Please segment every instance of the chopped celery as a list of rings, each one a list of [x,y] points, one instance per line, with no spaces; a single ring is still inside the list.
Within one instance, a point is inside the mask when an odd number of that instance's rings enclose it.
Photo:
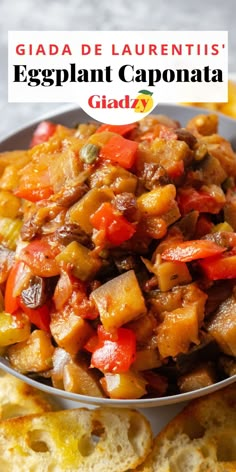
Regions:
[[[19,219],[14,219],[6,217],[1,217],[0,220],[0,239],[3,245],[7,247],[12,250],[15,250],[17,241],[19,237],[21,228],[22,226],[22,221]]]

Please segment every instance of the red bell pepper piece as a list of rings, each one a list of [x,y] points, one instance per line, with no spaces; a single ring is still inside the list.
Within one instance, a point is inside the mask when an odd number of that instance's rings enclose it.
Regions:
[[[95,334],[91,336],[87,342],[84,347],[84,349],[91,353],[93,353],[97,348],[99,343],[98,336],[99,335]]]
[[[211,280],[232,279],[236,278],[236,255],[227,255],[229,253],[214,257],[210,257],[199,262],[200,266],[207,278]]]
[[[104,124],[99,127],[96,131],[95,133],[99,133],[108,131],[111,132],[124,136],[128,133],[137,128],[138,124],[136,123],[130,123],[132,124],[122,125],[114,125]]]
[[[90,220],[93,226],[98,230],[104,230],[106,239],[111,243],[115,245],[118,245],[131,238],[134,234],[136,230],[132,223],[129,222],[124,216],[117,214],[114,208],[110,203],[106,202],[101,205],[95,213],[91,215]]]
[[[191,241],[187,241],[180,243],[175,244],[174,246],[170,247],[164,251],[161,255],[162,259],[169,261],[173,261],[188,262],[198,259],[202,259],[221,254],[223,252],[227,249],[222,247],[211,241],[207,240],[193,240]]]
[[[198,219],[196,225],[194,236],[194,239],[200,239],[207,234],[211,233],[211,231],[214,225],[209,216],[201,214],[200,214]]]
[[[94,351],[91,360],[91,366],[97,368],[103,372],[107,372],[120,373],[128,371],[132,363],[134,362],[136,354],[136,340],[134,332],[129,329],[123,328],[118,328],[115,334],[111,334],[105,331],[105,330],[101,324],[98,328],[98,346]]]
[[[25,264],[22,262],[16,262],[12,268],[9,274],[6,285],[5,292],[5,300],[4,298],[5,306],[5,310],[6,312],[11,314],[17,311],[20,305],[20,300],[19,295],[14,295],[14,290],[17,281],[21,275]]]
[[[159,138],[168,140],[172,139],[176,140],[177,136],[174,129],[159,123],[158,123],[152,127],[150,128],[152,129],[146,132],[140,137],[140,141],[145,141],[143,140],[152,141],[156,138],[159,137]]]
[[[202,191],[198,191],[192,188],[185,189],[179,190],[177,197],[177,200],[181,214],[184,215],[189,213],[190,211],[195,210],[200,212],[217,214],[223,206],[218,204],[214,197],[206,192]]]
[[[50,186],[48,187],[35,189],[31,188],[25,188],[20,186],[15,190],[14,194],[18,197],[33,202],[37,202],[48,198],[54,193],[52,188]]]
[[[134,141],[128,140],[118,135],[112,137],[101,149],[99,155],[100,159],[109,160],[118,164],[122,167],[126,169],[130,169],[134,164],[136,158],[136,154],[138,147],[138,143]]]
[[[42,121],[37,127],[33,134],[32,141],[31,139],[30,147],[40,144],[48,140],[55,132],[56,131],[57,125],[47,121]]]
[[[46,156],[43,155],[38,157],[37,161],[31,163],[26,166],[24,174],[21,176],[18,188],[14,191],[15,195],[21,198],[34,202],[49,198],[54,192],[52,187],[48,170],[48,160]]]
[[[36,309],[33,309],[26,306],[20,298],[20,306],[25,314],[27,315],[31,323],[33,324],[38,328],[44,331],[49,332],[50,332],[50,322],[51,320],[49,307],[47,305],[43,305],[43,306]]]
[[[45,277],[50,277],[55,276],[60,274],[60,269],[55,257],[59,252],[59,248],[50,246],[50,245],[46,239],[39,240],[35,240],[30,243],[24,248],[21,251],[19,255],[19,260],[25,262],[32,270],[33,274],[38,276]]]

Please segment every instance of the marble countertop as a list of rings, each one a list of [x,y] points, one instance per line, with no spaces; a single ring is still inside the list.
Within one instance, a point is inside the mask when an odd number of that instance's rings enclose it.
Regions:
[[[39,4],[31,0],[0,0],[0,56],[1,60],[0,73],[0,110],[1,114],[0,137],[45,114],[61,108],[61,104],[51,103],[42,103],[38,104],[32,103],[9,104],[7,100],[7,30],[229,30],[229,68],[230,72],[236,72],[236,59],[235,55],[236,45],[235,20],[234,14],[235,6],[235,0],[207,0],[187,0],[171,1],[165,2],[161,0],[148,0],[144,2],[140,0],[119,0],[115,2],[108,0],[70,0],[66,2],[59,0],[41,0]]]

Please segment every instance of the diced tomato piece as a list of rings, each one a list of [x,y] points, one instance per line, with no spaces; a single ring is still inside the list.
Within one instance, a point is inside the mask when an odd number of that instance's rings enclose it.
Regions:
[[[128,140],[118,135],[112,137],[101,149],[99,155],[100,159],[109,160],[118,164],[122,167],[126,169],[130,169],[134,164],[136,158],[136,154],[138,147],[138,143],[134,141]]]
[[[106,239],[114,245],[118,245],[131,238],[134,234],[136,230],[133,224],[129,222],[126,218],[121,215],[117,214],[114,208],[110,203],[106,202],[101,205],[95,213],[91,215],[90,220],[93,226],[98,230],[105,230]]]
[[[107,131],[115,133],[120,135],[123,136],[137,128],[138,124],[136,123],[130,123],[132,124],[122,125],[114,125],[104,124],[99,127],[96,131],[96,133],[106,132]]]
[[[58,247],[52,247],[45,238],[40,240],[35,240],[30,243],[24,248],[21,251],[18,257],[20,261],[25,262],[32,270],[34,275],[45,277],[50,277],[55,276],[60,274],[60,269],[55,257],[60,251]]]
[[[205,240],[194,240],[190,241],[187,241],[180,243],[175,244],[175,246],[167,248],[161,255],[162,259],[169,261],[173,261],[188,262],[198,259],[202,259],[206,258],[220,254],[226,250],[226,248],[222,247],[211,241]]]
[[[43,306],[36,309],[33,309],[26,306],[20,298],[20,306],[25,314],[27,315],[31,323],[33,324],[43,331],[50,332],[50,322],[51,320],[49,307],[47,305],[43,305]]]
[[[30,147],[40,144],[46,141],[55,133],[57,127],[58,126],[48,121],[44,121],[39,124],[34,132],[30,145]]]
[[[200,266],[207,278],[211,280],[232,279],[236,278],[236,255],[223,254],[219,256],[214,257],[210,257],[199,262]]]
[[[98,311],[93,301],[88,298],[86,291],[86,287],[85,283],[81,281],[73,275],[63,271],[57,284],[54,294],[53,299],[57,312],[63,311],[68,313],[72,310],[74,314],[79,316],[84,319],[88,319],[92,320],[96,319],[99,315]]]
[[[103,327],[104,326],[98,326],[98,346],[93,352],[91,360],[91,366],[95,367],[104,372],[122,373],[128,371],[136,356],[136,340],[134,332],[125,328],[118,328],[114,334],[107,333]]]
[[[184,215],[188,213],[193,210],[199,211],[200,212],[216,214],[219,212],[223,205],[219,205],[214,197],[214,196],[202,191],[198,191],[192,188],[187,189],[183,189],[178,191],[177,200],[181,214]]]

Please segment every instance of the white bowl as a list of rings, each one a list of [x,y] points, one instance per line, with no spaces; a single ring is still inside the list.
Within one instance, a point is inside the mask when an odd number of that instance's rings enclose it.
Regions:
[[[106,398],[99,398],[67,392],[47,385],[39,380],[35,380],[14,370],[6,359],[0,356],[0,368],[14,375],[29,384],[50,394],[70,400],[75,401],[89,405],[137,408],[145,408],[173,404],[190,400],[218,390],[236,381],[236,375],[216,383],[210,386],[190,392],[181,394],[156,398],[124,400],[117,400]],[[33,132],[37,123],[45,119],[68,126],[73,126],[79,122],[84,123],[92,120],[84,111],[79,108],[71,108],[50,116],[42,117],[36,122],[34,122],[10,135],[5,138],[0,144],[0,152],[11,150],[28,148]],[[177,105],[160,105],[153,111],[159,114],[164,114],[180,122],[181,126],[185,126],[186,122],[198,113],[208,114],[209,110]],[[219,132],[232,143],[233,146],[236,150],[236,121],[221,114],[219,114],[220,123]]]

